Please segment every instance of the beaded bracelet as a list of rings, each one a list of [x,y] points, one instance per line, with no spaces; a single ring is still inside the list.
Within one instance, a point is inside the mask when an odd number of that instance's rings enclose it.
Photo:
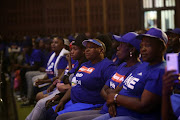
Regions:
[[[118,94],[115,94],[114,97],[114,102],[116,103],[117,102],[117,98]]]

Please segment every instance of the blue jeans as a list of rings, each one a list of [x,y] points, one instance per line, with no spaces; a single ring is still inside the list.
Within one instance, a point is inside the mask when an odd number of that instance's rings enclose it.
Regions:
[[[109,113],[107,113],[105,114],[93,119],[94,120],[139,120],[136,118],[134,118],[130,116],[122,116],[114,117],[110,117]]]
[[[50,108],[45,112],[46,116],[46,119],[44,120],[55,120],[58,115],[57,112],[56,114],[52,108]]]

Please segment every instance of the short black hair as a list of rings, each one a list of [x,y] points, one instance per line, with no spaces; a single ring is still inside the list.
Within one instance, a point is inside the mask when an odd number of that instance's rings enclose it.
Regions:
[[[63,37],[59,36],[53,36],[53,40],[55,38],[57,38],[62,41],[63,45],[64,44],[64,40]]]

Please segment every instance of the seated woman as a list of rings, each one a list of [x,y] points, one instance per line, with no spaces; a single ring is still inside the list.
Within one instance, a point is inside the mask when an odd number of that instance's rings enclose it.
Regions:
[[[69,51],[65,49],[64,48],[64,42],[63,38],[58,37],[54,37],[52,43],[52,49],[54,52],[50,57],[48,62],[47,65],[46,71],[46,75],[41,76],[41,75],[39,76],[35,76],[36,77],[40,77],[40,76],[42,77],[34,81],[34,85],[35,83],[34,91],[35,96],[37,93],[47,89],[50,85],[51,82],[52,84],[54,80],[55,81],[59,76],[60,75],[62,74],[66,67],[68,62],[67,61],[65,55],[65,54],[69,53]],[[33,76],[33,81],[34,79],[34,78]]]
[[[84,53],[85,48],[82,44],[82,41],[86,39],[87,38],[83,35],[78,35],[80,36],[77,36],[71,47],[71,53],[70,51],[71,56],[74,60],[78,60],[77,61],[73,69],[70,69],[72,70],[68,72],[68,74],[73,73],[77,71],[79,66],[85,61],[86,61]],[[46,101],[50,100],[51,102],[51,98],[52,98],[57,94],[59,93],[58,89],[55,90],[47,95],[48,96],[38,101],[36,105],[32,111],[27,117],[26,120],[37,120],[41,118],[42,116],[43,118],[43,112],[44,112],[46,108],[45,107]],[[70,85],[68,84],[67,83],[66,88],[70,88]],[[55,83],[53,87],[57,85]],[[61,89],[62,91],[62,88]]]
[[[106,81],[107,80],[111,77],[114,72],[115,68],[116,68],[112,61],[111,61],[106,58],[104,58],[105,54],[106,48],[105,44],[101,41],[97,39],[90,39],[83,41],[83,45],[86,47],[85,54],[86,57],[89,61],[82,64],[80,68],[72,80],[72,88],[68,90],[64,96],[60,101],[58,105],[54,106],[46,112],[46,119],[50,120],[51,119],[56,119],[56,117],[60,114],[68,112],[85,110],[98,108],[102,106],[105,101],[104,100],[100,95],[100,92]]]
[[[164,53],[165,53],[166,48],[165,44],[167,43],[168,39],[165,33],[160,30],[161,29],[156,28],[152,28],[145,34],[141,35],[142,39],[140,46],[141,46],[140,52],[142,56],[143,61],[150,63],[148,64],[142,64],[140,65],[133,71],[130,74],[123,82],[123,88],[118,94],[114,93],[112,93],[108,94],[106,102],[107,102],[107,106],[109,107],[109,113],[105,114],[94,119],[95,120],[119,120],[117,119],[124,120],[160,120],[161,118],[161,103],[162,81],[162,77],[164,73],[165,69]]]
[[[142,42],[138,39],[135,38],[139,35],[133,32],[130,32],[121,37],[117,37],[117,42],[118,40],[119,45],[117,48],[117,53],[116,53],[120,61],[125,61],[125,62],[119,65],[116,72],[115,73],[106,83],[102,89],[101,91],[101,95],[106,99],[108,93],[113,92],[118,93],[119,90],[123,88],[118,86],[118,85],[122,83],[122,82],[130,73],[132,71],[141,63],[139,59],[140,42]],[[108,107],[104,104],[102,109],[100,110],[93,110],[83,111],[71,112],[60,115],[56,118],[59,120],[70,119],[71,117],[71,120],[82,120],[87,119],[85,120],[90,120],[103,114],[108,113]]]

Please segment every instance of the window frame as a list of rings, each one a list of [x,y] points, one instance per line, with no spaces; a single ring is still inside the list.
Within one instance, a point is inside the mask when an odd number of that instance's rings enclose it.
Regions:
[[[164,6],[162,7],[155,7],[155,0],[152,0],[152,8],[144,8],[143,4],[144,5],[143,1],[144,3],[144,0],[142,0],[142,15],[143,13],[141,20],[142,18],[142,24],[141,24],[143,27],[143,29],[148,29],[146,28],[145,27],[145,22],[144,18],[145,16],[145,12],[150,11],[157,11],[157,27],[161,29],[161,11],[166,10],[174,10],[176,14],[175,7],[176,9],[176,0],[175,1],[175,6],[166,6],[166,0],[163,0],[164,4]],[[175,20],[174,23],[175,25]]]

